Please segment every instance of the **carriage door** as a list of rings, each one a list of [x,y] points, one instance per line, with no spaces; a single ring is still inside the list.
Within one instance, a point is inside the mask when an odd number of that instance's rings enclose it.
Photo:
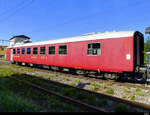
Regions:
[[[13,62],[13,49],[11,47],[10,54],[10,61]]]
[[[141,34],[137,32],[136,34],[135,32],[134,45],[134,53],[135,57],[134,60],[135,66],[140,66],[144,65],[144,38]]]

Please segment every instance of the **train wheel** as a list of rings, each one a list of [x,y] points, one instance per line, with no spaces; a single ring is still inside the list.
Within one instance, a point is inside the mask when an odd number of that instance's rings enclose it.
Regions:
[[[139,82],[144,80],[145,76],[144,78],[144,74],[140,73],[135,73],[135,80]]]
[[[104,76],[105,79],[110,80],[117,80],[119,78],[117,74],[111,74],[105,73]]]
[[[86,71],[82,70],[76,70],[76,74],[81,75],[86,75]]]

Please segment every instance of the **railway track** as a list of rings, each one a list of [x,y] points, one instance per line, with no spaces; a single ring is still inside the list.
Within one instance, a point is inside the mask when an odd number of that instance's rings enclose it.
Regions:
[[[68,75],[67,76],[76,78],[81,79],[89,80],[95,82],[93,81],[97,81],[101,83],[106,83],[109,81],[104,79],[99,79],[99,78],[95,76],[96,77],[86,76],[87,77],[79,75],[72,73],[67,72],[57,71],[57,74],[62,75],[66,75],[64,76]],[[115,81],[115,84],[119,86],[124,86],[137,88],[138,87],[139,88],[146,89],[150,90],[150,85],[145,84],[141,83],[134,82],[132,81],[133,82],[129,81]],[[36,69],[34,66],[35,70],[43,72],[55,74],[56,71],[50,70],[45,68],[41,68],[40,66],[40,68],[36,67]],[[10,62],[8,61],[0,60],[0,64],[10,64]],[[29,66],[28,66],[30,68],[34,68]]]
[[[85,108],[87,110],[85,111],[99,112],[103,112],[108,113],[108,111],[106,111],[97,107],[87,104],[75,99],[71,98],[67,96],[62,96],[64,95],[58,94],[58,93],[45,88],[33,83],[23,80],[18,79],[13,77],[7,76],[7,78],[20,82],[31,87],[35,88],[39,90],[47,93],[51,95],[53,95],[61,99],[69,102],[70,104],[70,102],[81,107],[81,108]]]
[[[22,77],[19,78],[19,79],[15,77],[15,75],[12,77],[7,77],[13,80],[15,80],[23,83],[32,87],[36,88],[40,90],[56,96],[66,100],[70,101],[79,105],[79,106],[83,106],[88,109],[99,112],[114,112],[114,108],[120,105],[120,103],[124,104],[127,108],[130,108],[130,110],[135,109],[139,112],[148,112],[150,109],[150,105],[143,104],[136,102],[123,99],[112,96],[106,94],[102,94],[95,92],[79,88],[75,87],[60,83],[54,81],[48,80],[34,76],[24,74],[21,76],[24,76],[22,80]],[[81,91],[86,93],[86,95],[92,95],[92,94],[96,96],[105,97],[106,100],[108,105],[104,107],[96,107],[98,106],[88,104],[84,102],[81,101],[83,100],[77,100],[74,98],[62,95],[61,95],[59,91],[50,91],[54,88],[51,87],[55,87],[56,88],[58,86],[64,88],[63,91],[66,88],[71,88],[76,89],[77,92]],[[41,84],[37,84],[37,82],[33,84],[34,83],[28,82],[30,81],[34,82],[35,81],[27,78],[35,78],[45,83],[49,84],[50,90],[44,86],[41,86]],[[60,88],[59,89],[60,91]]]
[[[117,81],[111,80],[101,79],[95,76],[96,77],[87,76],[79,75],[72,73],[67,72],[57,71],[57,74],[60,75],[66,75],[64,76],[68,75],[66,76],[71,77],[79,79],[83,79],[95,82],[95,81],[98,82],[102,83],[106,83],[110,81],[114,81],[115,83],[115,85],[122,86],[126,86],[128,87],[139,88],[145,89],[148,90],[146,89],[150,90],[150,85],[148,85],[145,83],[146,84],[134,82],[132,81],[133,82],[129,81]],[[45,72],[55,74],[56,71],[50,70],[43,68],[34,68],[38,71]],[[31,66],[30,68],[32,68]]]
[[[110,97],[114,100],[117,100],[117,101],[120,100],[120,102],[118,102],[113,105],[111,106],[113,107],[109,107],[110,109],[106,111],[111,111],[114,107],[118,105],[118,104],[119,103],[124,102],[122,103],[126,103],[130,105],[130,103],[133,107],[134,106],[145,109],[146,111],[148,110],[149,112],[150,108],[149,105],[138,103],[134,101],[131,101],[125,100],[121,98],[117,98],[115,97],[115,99],[114,98],[114,97]],[[60,75],[64,75],[70,77],[72,77],[80,79],[84,79],[92,81],[97,81],[101,83],[106,83],[109,81],[105,80],[99,79],[92,77],[87,77],[79,75],[78,76],[67,72],[59,72],[58,70],[57,74]],[[115,82],[115,85],[122,86],[132,87],[137,88],[137,87],[139,88],[146,89],[150,90],[150,87],[146,86],[148,85],[142,84],[134,84],[130,83],[118,82],[119,81]],[[50,70],[38,68],[35,68],[35,70],[43,72],[52,73],[57,73],[55,72]],[[52,81],[48,81],[52,83],[53,82],[53,84],[61,84],[57,82]],[[5,61],[2,62],[8,64],[10,63],[6,61]],[[105,97],[109,96],[107,95],[101,94]],[[79,89],[84,91],[84,89],[80,88],[78,88],[79,91]],[[96,94],[100,95],[99,93],[93,92]],[[71,86],[69,87],[75,88],[77,87],[73,87]],[[88,93],[94,93],[92,92],[88,91],[90,92]],[[42,77],[41,80],[43,80]],[[65,84],[62,85],[65,86]],[[86,93],[86,90],[85,91]]]

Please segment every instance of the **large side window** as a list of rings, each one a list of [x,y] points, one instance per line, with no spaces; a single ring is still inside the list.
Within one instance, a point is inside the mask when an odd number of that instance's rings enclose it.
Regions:
[[[16,49],[13,49],[13,54],[16,54]]]
[[[31,54],[31,48],[27,48],[27,54]]]
[[[67,53],[67,45],[62,45],[64,46],[59,46],[59,54],[62,55],[66,55]]]
[[[45,54],[46,50],[46,47],[40,47],[40,54],[45,55],[46,53]]]
[[[99,43],[89,43],[87,47],[87,55],[100,55],[101,53],[101,44]]]
[[[49,55],[55,55],[55,46],[49,46]]]
[[[17,49],[17,54],[20,54],[20,48]]]
[[[36,47],[33,48],[33,53],[34,55],[38,54],[38,48]]]
[[[25,54],[25,48],[22,48],[22,54]]]

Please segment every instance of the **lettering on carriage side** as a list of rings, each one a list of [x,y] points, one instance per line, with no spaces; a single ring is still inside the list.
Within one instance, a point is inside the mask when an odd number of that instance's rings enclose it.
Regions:
[[[21,56],[12,56],[15,58],[19,58]]]
[[[131,60],[131,55],[130,54],[126,54],[126,58],[127,60]]]
[[[32,57],[30,58],[36,59],[38,57]]]

